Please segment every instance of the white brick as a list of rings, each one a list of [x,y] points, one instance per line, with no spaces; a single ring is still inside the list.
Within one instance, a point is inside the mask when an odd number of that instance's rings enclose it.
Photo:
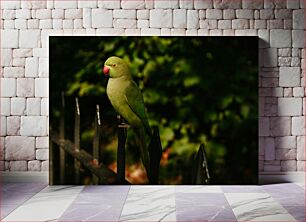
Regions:
[[[204,29],[217,29],[217,20],[210,20],[206,19],[208,20],[200,20],[200,29],[202,29],[204,31]],[[203,31],[198,30],[201,32]],[[202,33],[205,35],[206,35],[206,34]],[[205,32],[206,33],[206,30]],[[207,32],[208,34],[208,31]]]
[[[49,146],[49,137],[36,137],[36,148],[39,149],[47,149]]]
[[[0,136],[4,136],[8,135],[7,134],[7,128],[6,119],[8,119],[4,116],[0,116]],[[1,145],[3,145],[2,142],[2,137],[1,137],[1,141],[0,142],[1,142],[0,146],[1,144],[0,149],[0,157],[1,157],[0,159],[3,160],[3,152],[4,146]]]
[[[26,102],[25,98],[24,98],[15,97],[11,99],[11,115],[25,115],[25,112]]]
[[[304,48],[305,44],[305,34],[304,30],[293,30],[292,33],[292,43],[293,47],[298,48]]]
[[[24,71],[24,68],[23,68],[25,65],[25,58],[14,58],[13,61],[13,66],[18,67],[22,67]]]
[[[305,149],[305,136],[298,136],[297,139],[297,160],[306,160]]]
[[[265,160],[274,160],[275,158],[275,147],[274,138],[265,138]]]
[[[240,9],[236,10],[236,17],[239,19],[253,19],[254,17],[254,10],[246,9]]]
[[[114,19],[113,24],[114,22],[114,28],[136,28],[136,19]]]
[[[259,120],[259,136],[269,136],[270,132],[268,131],[270,131],[269,118],[264,117],[260,117]]]
[[[31,160],[33,161],[28,161],[28,171],[40,171],[41,169],[41,161],[37,160]]]
[[[35,81],[35,97],[48,97],[49,95],[49,85],[48,78],[36,78]]]
[[[41,109],[40,111],[41,105],[41,99],[39,98],[28,98],[26,102],[26,114],[29,116],[33,116],[42,114],[41,113]]]
[[[91,18],[92,14],[92,10],[90,9],[85,9],[87,8],[83,9],[83,27],[86,28],[91,28],[92,24]]]
[[[189,9],[193,9],[193,1],[187,0],[179,0],[179,7],[182,8]]]
[[[123,18],[132,19],[136,19],[136,10],[128,10],[120,9],[116,9],[114,10],[113,11],[113,18]]]
[[[171,35],[174,36],[185,36],[186,34],[186,30],[184,29],[171,29]]]
[[[49,75],[49,63],[47,58],[40,58],[39,61],[39,66],[38,73],[39,77],[48,77]]]
[[[284,88],[284,97],[292,97],[293,96],[293,92],[292,88]]]
[[[97,8],[97,1],[95,0],[90,0],[82,1],[84,0],[79,0],[78,3],[78,8]]]
[[[0,80],[1,86],[1,97],[11,97],[16,96],[16,79],[14,78],[1,78],[1,82]]]
[[[173,10],[173,27],[176,28],[186,28],[187,26],[187,13],[186,9],[177,9]]]
[[[46,8],[47,4],[47,1],[41,0],[29,0],[27,1],[21,1],[21,7],[24,9],[35,9]]]
[[[10,161],[9,164],[8,169],[11,171],[27,171],[27,161]]]
[[[145,1],[143,0],[121,0],[121,7],[124,9],[144,9],[145,7]]]
[[[269,30],[258,30],[259,42],[259,48],[265,48],[269,47]]]
[[[276,149],[276,159],[279,160],[295,160],[296,158],[296,149]]]
[[[37,77],[38,75],[38,58],[34,57],[30,58],[26,58],[25,73],[25,77]]]
[[[249,20],[245,19],[236,19],[232,20],[232,28],[235,29],[248,29],[249,27]]]
[[[264,4],[262,3],[265,1],[261,0],[242,0],[242,8],[245,9],[259,9],[263,8]]]
[[[290,136],[291,134],[291,118],[289,117],[272,117],[270,118],[271,132],[271,136]]]
[[[179,7],[178,0],[170,0],[172,1],[166,0],[157,0],[159,1],[154,1],[154,4],[155,8],[168,9],[175,9]],[[124,0],[127,1],[129,0]]]
[[[47,58],[49,54],[48,48],[34,48],[33,51],[33,55],[34,57]]]
[[[221,9],[235,9],[243,7],[241,5],[241,1],[233,0],[215,0],[214,3],[214,8]]]
[[[301,30],[305,29],[305,23],[304,10],[302,9],[298,10],[294,10],[293,13],[293,29],[303,29]]]
[[[41,166],[41,171],[49,171],[49,162],[47,159],[46,161],[42,161]]]
[[[203,0],[199,1],[198,0],[194,1],[194,8],[197,9],[206,9],[213,8],[213,5],[212,0],[208,0],[202,1]]]
[[[172,10],[154,9],[155,10],[150,10],[150,27],[153,28],[171,28],[172,26]]]
[[[21,6],[20,1],[1,1],[1,9],[19,9]]]
[[[139,28],[135,28],[137,29],[125,29],[125,35],[130,36],[140,36],[141,33]],[[137,22],[139,21],[138,19]]]
[[[219,20],[218,23],[218,29],[224,29],[222,30],[227,29],[231,29],[232,25],[231,20]]]
[[[16,10],[3,9],[2,14],[2,19],[6,20],[11,19],[15,19],[16,17]]]
[[[37,19],[31,19],[27,20],[27,25],[28,29],[35,29],[39,28],[39,20]]]
[[[145,19],[149,19],[149,10],[137,10],[137,19],[141,19],[139,20]]]
[[[281,171],[296,171],[297,167],[296,162],[296,160],[283,160],[285,161],[281,161]]]
[[[299,7],[300,0],[290,0],[288,1],[287,2],[287,8],[290,9],[298,9]]]
[[[278,98],[278,112],[279,116],[298,116],[302,115],[302,98]]]
[[[35,157],[35,140],[33,137],[17,136],[7,136],[5,140],[6,150],[5,155],[5,159],[8,160],[33,160]]]
[[[304,87],[297,87],[293,88],[293,96],[296,97],[304,97],[305,95],[305,91]]]
[[[197,36],[197,29],[187,29],[186,32],[186,36]]]
[[[2,62],[1,60],[2,64],[0,65],[5,66],[12,66],[12,50],[10,49],[1,49],[1,56]]]
[[[99,8],[110,9],[119,9],[120,7],[120,1],[116,0],[98,0],[98,6]]]
[[[0,112],[1,116],[9,116],[10,114],[10,99],[8,98],[0,98]]]
[[[286,136],[282,137],[276,137],[275,140],[275,144],[276,148],[294,149],[296,148],[296,136]]]
[[[167,28],[162,28],[161,31],[161,36],[171,36],[171,29]]]
[[[112,11],[111,10],[99,9],[93,9],[92,12],[92,27],[96,28],[111,27],[112,27],[113,19],[112,15]]]
[[[3,25],[2,28],[3,26],[5,30],[10,29],[15,29],[15,24],[14,20],[5,20],[0,22],[3,22]]]
[[[73,29],[73,20],[71,19],[67,19],[63,20],[63,29]]]
[[[1,48],[18,48],[18,31],[16,30],[1,30]]]
[[[267,67],[276,67],[277,65],[277,49],[275,48],[266,48],[268,49],[264,49],[264,66]]]
[[[79,34],[77,35],[81,35],[85,34],[86,31],[83,29],[83,25],[82,23],[83,23],[82,19],[75,19],[73,20],[74,22],[74,35]]]
[[[59,1],[61,0],[57,0],[55,1],[54,2],[54,8],[67,9],[77,8],[77,0],[71,0],[67,1],[65,0]]]
[[[206,12],[206,18],[209,19],[222,19],[222,10],[216,9],[207,9]]]
[[[62,9],[53,9],[52,12],[52,18],[55,19],[63,19],[64,17],[64,10]]]
[[[17,81],[17,96],[22,97],[33,97],[34,95],[34,79],[32,78],[18,78]]]
[[[27,27],[27,20],[25,19],[15,19],[15,29],[26,29]]]
[[[39,28],[42,29],[52,29],[52,25],[53,25],[52,19],[43,19],[39,21]]]
[[[187,28],[190,29],[195,29],[199,28],[199,15],[197,10],[187,10]]]
[[[149,20],[137,20],[137,28],[148,28],[149,26]]]
[[[279,84],[280,86],[291,87],[299,86],[300,84],[300,71],[301,71],[299,67],[280,67],[279,80]]]
[[[304,116],[299,116],[301,117],[292,117],[292,135],[296,135],[300,136],[305,135],[305,120]]]
[[[24,75],[24,68],[22,67],[4,67],[3,74],[4,77],[23,77]]]
[[[47,117],[43,116],[22,116],[21,119],[21,123],[20,134],[23,136],[47,136],[48,132],[47,125],[48,120]]]
[[[111,36],[124,35],[125,33],[124,29],[120,29],[108,28],[100,28],[96,30],[96,35],[99,36],[99,35],[104,36]]]
[[[143,28],[145,29],[141,29],[141,36],[159,36],[161,33],[160,29],[154,28]]]
[[[39,160],[48,160],[49,156],[49,149],[37,149],[36,152],[36,159]]]
[[[50,9],[38,9],[37,11],[36,9],[36,14],[35,14],[37,19],[49,19],[53,16],[51,16],[52,12]]]
[[[265,163],[264,168],[264,172],[279,172],[280,170],[280,166],[276,165],[266,165]]]
[[[82,9],[66,9],[65,12],[65,18],[68,19],[75,19],[82,18],[83,12],[82,14]]]
[[[306,161],[297,161],[297,171],[304,171],[305,173],[306,169]]]
[[[20,35],[19,46],[23,48],[32,48],[39,47],[40,45],[40,30],[36,30],[32,29],[34,30],[20,30]]]
[[[54,29],[62,29],[63,27],[63,23],[61,19],[53,19],[52,21],[52,25]]]
[[[44,116],[48,116],[49,114],[49,99],[47,98],[42,98],[41,103],[41,115]]]
[[[276,29],[270,31],[270,39],[271,47],[280,47],[278,48],[285,47],[291,47],[291,34],[290,30],[286,30]]]
[[[7,135],[12,136],[14,136],[19,135],[20,131],[20,117],[18,116],[10,116],[8,117],[7,118]]]
[[[234,19],[235,17],[235,10],[231,9],[224,9],[223,12],[223,19]]]

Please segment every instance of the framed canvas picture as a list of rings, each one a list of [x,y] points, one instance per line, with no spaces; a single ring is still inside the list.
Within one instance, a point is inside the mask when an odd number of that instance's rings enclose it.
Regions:
[[[156,184],[165,185],[216,184],[258,184],[258,37],[83,37],[53,37],[49,39],[50,65],[50,184]]]

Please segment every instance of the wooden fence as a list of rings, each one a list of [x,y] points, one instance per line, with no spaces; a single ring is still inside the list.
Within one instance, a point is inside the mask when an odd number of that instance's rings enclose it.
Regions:
[[[75,98],[74,138],[73,142],[66,138],[65,133],[65,96],[63,92],[61,95],[61,113],[59,127],[59,133],[54,132],[51,128],[50,133],[50,138],[49,147],[50,151],[49,160],[50,164],[49,175],[49,181],[50,185],[59,184],[67,184],[66,178],[67,162],[66,164],[67,154],[73,158],[74,166],[74,180],[73,184],[82,184],[80,175],[81,165],[92,173],[92,184],[130,184],[125,178],[125,146],[127,134],[127,127],[123,127],[123,119],[119,116],[117,117],[118,121],[117,126],[118,141],[117,154],[117,173],[116,173],[103,164],[100,160],[100,143],[101,125],[100,108],[97,104],[94,123],[94,133],[92,154],[90,154],[84,149],[80,148],[80,123],[81,119],[80,106],[78,98]],[[158,127],[153,127],[153,133],[148,148],[150,159],[150,166],[148,178],[150,184],[158,184],[159,171],[160,161],[162,153],[162,149]],[[205,149],[202,143],[193,161],[192,174],[192,184],[208,184],[210,178],[208,170]],[[58,171],[55,170],[55,164],[54,154],[57,150],[59,157]],[[59,181],[55,180],[56,173],[59,173]]]

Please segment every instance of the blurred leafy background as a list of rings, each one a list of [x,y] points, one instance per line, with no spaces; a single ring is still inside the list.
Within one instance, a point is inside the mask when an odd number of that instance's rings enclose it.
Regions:
[[[93,125],[96,104],[100,105],[102,120],[101,158],[106,165],[116,171],[116,155],[117,141],[116,126],[117,122],[115,113],[106,95],[107,78],[102,73],[103,64],[107,58],[114,55],[122,58],[129,62],[132,70],[134,80],[139,86],[143,95],[149,118],[150,125],[155,125],[159,127],[163,150],[160,171],[160,184],[191,184],[191,167],[194,156],[201,142],[205,144],[211,178],[211,184],[257,184],[258,170],[258,60],[258,37],[50,37],[50,126],[57,132],[60,114],[60,94],[63,90],[67,96],[66,103],[66,133],[69,138],[73,139],[74,115],[74,97],[80,97],[81,121],[81,147],[91,152],[92,142],[94,134]],[[127,145],[127,178],[130,182],[140,184],[146,183],[144,171],[140,163],[138,150],[133,139],[133,133],[129,131]],[[91,184],[88,173],[84,168],[83,183]]]

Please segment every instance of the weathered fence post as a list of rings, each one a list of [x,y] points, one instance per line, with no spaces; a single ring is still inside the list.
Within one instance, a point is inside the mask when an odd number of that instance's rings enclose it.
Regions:
[[[93,158],[94,164],[99,165],[99,159],[100,151],[99,153],[100,143],[100,129],[101,125],[100,114],[100,110],[99,105],[96,105],[96,111],[94,127],[95,135],[94,134],[93,149]],[[99,178],[95,175],[93,175],[93,184],[99,184]]]
[[[162,153],[162,147],[160,139],[159,131],[157,126],[154,126],[153,128],[153,132],[150,143],[149,144],[148,149],[150,157],[150,171],[149,180],[150,184],[158,184],[159,172],[160,161]]]
[[[75,109],[75,121],[74,136],[75,152],[79,152],[80,150],[80,110],[78,98],[76,96],[75,101],[76,106]],[[80,182],[80,163],[75,157],[74,160],[75,178],[75,184],[79,184]]]
[[[118,123],[118,139],[117,158],[117,179],[119,183],[125,180],[125,145],[127,133],[127,129],[124,127],[122,127],[122,123],[123,123],[122,119],[120,115],[117,115]]]
[[[197,153],[194,159],[192,174],[192,184],[196,185],[207,184],[209,183],[210,177],[207,164],[205,148],[204,149],[204,144],[201,144]]]
[[[61,140],[64,140],[65,138],[65,96],[64,92],[61,92],[61,109],[60,126],[60,135],[59,135]],[[65,164],[66,155],[64,150],[62,147],[62,145],[60,145],[60,184],[64,184],[65,182]]]

